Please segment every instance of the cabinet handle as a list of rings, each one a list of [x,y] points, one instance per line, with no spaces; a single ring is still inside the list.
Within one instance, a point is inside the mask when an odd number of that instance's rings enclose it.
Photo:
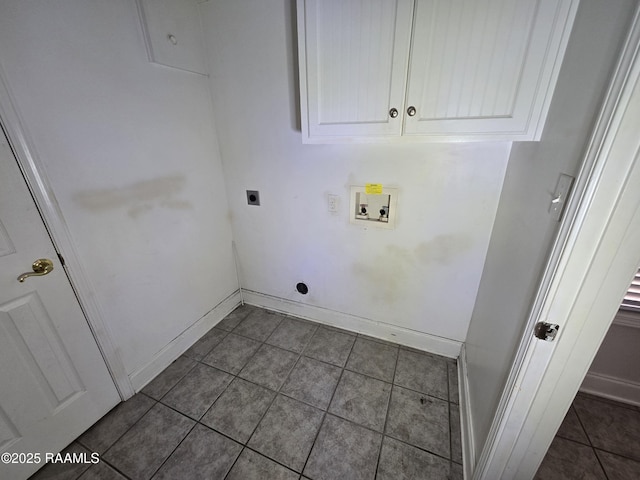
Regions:
[[[413,106],[409,106],[407,110],[407,114],[412,117],[413,116],[416,114],[416,108]]]
[[[398,115],[398,110],[396,108],[392,108],[389,112],[390,117],[392,118],[396,118]]]

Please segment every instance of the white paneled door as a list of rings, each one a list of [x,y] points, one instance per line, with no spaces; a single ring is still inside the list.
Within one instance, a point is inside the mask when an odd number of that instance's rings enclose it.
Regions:
[[[0,453],[4,454],[0,466],[0,479],[25,479],[44,464],[46,453],[56,453],[67,445],[121,400],[94,338],[85,319],[7,141],[0,129]],[[45,275],[27,277],[22,283],[17,280],[22,273],[33,272],[32,265],[39,258],[53,261],[53,270]]]

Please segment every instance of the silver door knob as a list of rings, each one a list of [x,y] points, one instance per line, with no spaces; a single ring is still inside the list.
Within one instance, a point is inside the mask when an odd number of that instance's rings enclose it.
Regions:
[[[42,276],[47,274],[51,272],[54,268],[53,263],[51,260],[45,258],[43,259],[39,259],[33,262],[32,267],[33,272],[27,272],[22,274],[17,278],[20,283],[24,282],[28,277],[33,276]]]
[[[391,118],[396,118],[398,115],[398,110],[396,108],[392,108],[391,110],[390,108],[389,114]]]
[[[413,106],[409,106],[407,110],[407,114],[410,116],[414,116],[416,113],[416,108]]]

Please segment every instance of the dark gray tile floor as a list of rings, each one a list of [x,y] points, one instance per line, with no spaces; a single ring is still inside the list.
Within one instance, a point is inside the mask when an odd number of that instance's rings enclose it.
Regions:
[[[70,452],[100,452],[100,463],[94,465],[62,464],[44,466],[33,479],[87,479],[118,480],[159,479],[294,480],[437,479],[463,480],[456,361],[387,342],[244,305],[230,314],[135,396],[115,408],[67,448]],[[605,447],[599,462],[619,471],[630,468],[626,460],[611,455]],[[607,425],[594,423],[594,439]],[[573,432],[583,448],[592,449],[577,432]],[[590,409],[588,402],[579,408]],[[624,442],[624,436],[612,441]]]
[[[535,480],[640,480],[640,408],[585,394],[578,393],[536,475]]]

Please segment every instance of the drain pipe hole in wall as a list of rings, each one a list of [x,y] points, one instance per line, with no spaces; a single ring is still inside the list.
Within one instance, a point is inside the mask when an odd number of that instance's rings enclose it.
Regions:
[[[301,294],[305,295],[307,294],[309,290],[306,284],[301,282],[296,285],[296,290]]]

